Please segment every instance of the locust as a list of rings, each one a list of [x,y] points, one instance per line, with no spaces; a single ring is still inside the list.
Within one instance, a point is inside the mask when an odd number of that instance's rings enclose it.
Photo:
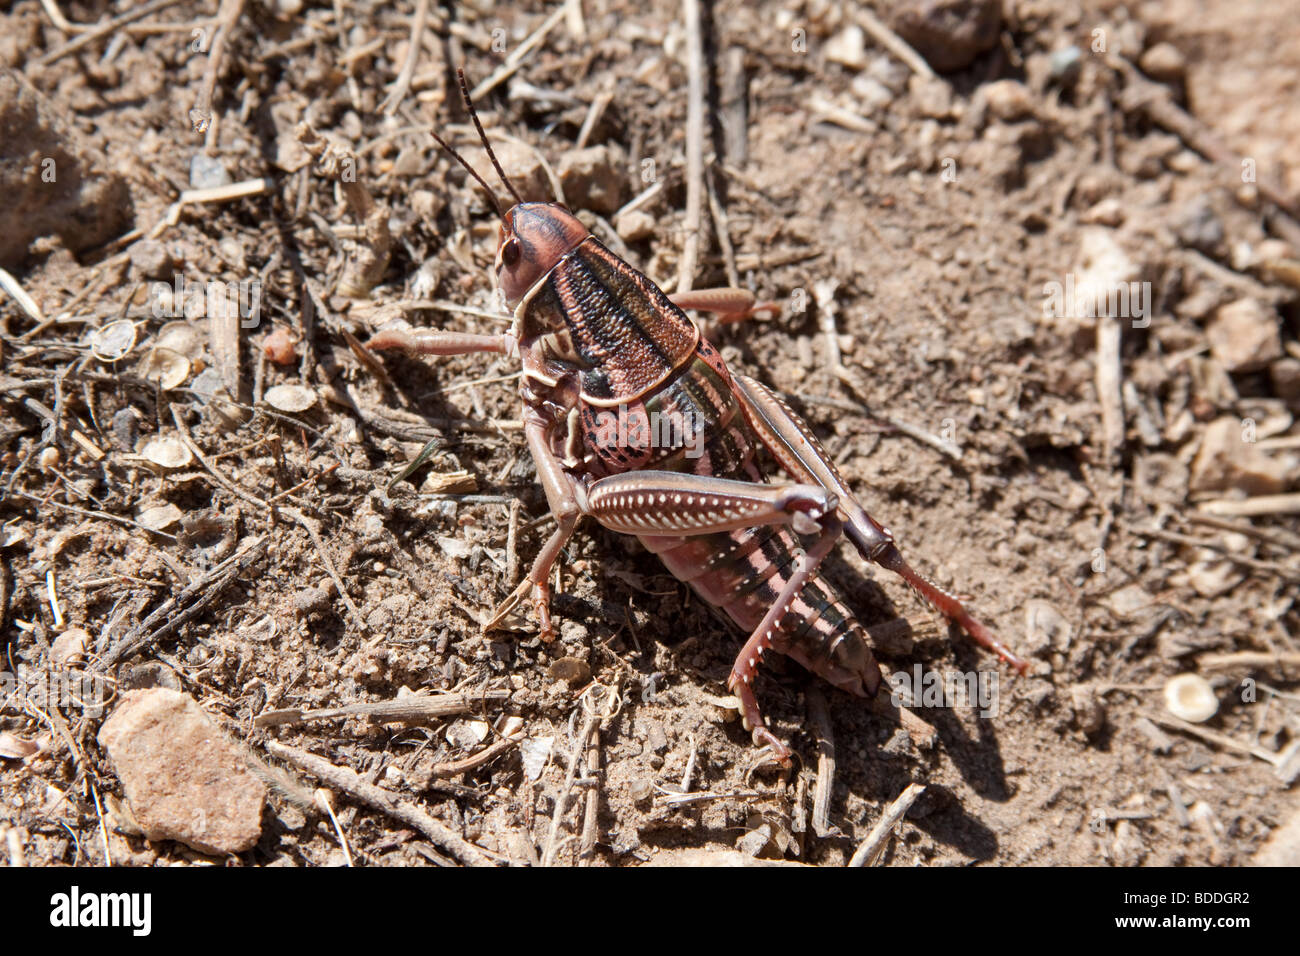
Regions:
[[[747,731],[782,764],[789,765],[793,751],[768,728],[753,689],[758,666],[766,653],[784,654],[843,691],[875,698],[885,680],[865,631],[837,589],[818,573],[822,560],[845,536],[866,559],[898,575],[937,611],[1021,674],[1028,667],[953,595],[907,564],[887,527],[868,514],[810,428],[782,397],[754,378],[730,368],[685,309],[742,317],[761,307],[745,289],[706,289],[670,295],[602,244],[567,207],[556,202],[525,202],[507,177],[488,141],[460,71],[460,91],[487,155],[515,204],[504,210],[482,175],[437,133],[433,137],[481,185],[500,223],[494,267],[498,286],[514,318],[508,331],[495,335],[419,328],[381,330],[367,343],[370,349],[398,349],[421,357],[490,352],[521,361],[522,428],[556,526],[518,587],[504,600],[485,629],[497,628],[520,604],[531,603],[543,641],[555,640],[548,582],[557,559],[585,516],[614,532],[634,535],[678,578],[749,633],[727,678]],[[761,448],[787,478],[765,471]],[[665,421],[686,424],[675,431],[654,426]]]

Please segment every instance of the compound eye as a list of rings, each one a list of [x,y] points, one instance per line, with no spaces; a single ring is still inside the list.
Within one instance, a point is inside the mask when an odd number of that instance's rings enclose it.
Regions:
[[[519,262],[520,256],[520,245],[518,239],[512,237],[506,241],[501,250],[501,260],[503,265],[507,268],[512,268]]]

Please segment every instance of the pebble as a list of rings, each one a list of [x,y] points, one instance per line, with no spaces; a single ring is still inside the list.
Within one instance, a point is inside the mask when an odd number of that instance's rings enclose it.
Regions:
[[[1270,366],[1269,372],[1275,394],[1280,398],[1287,401],[1295,401],[1300,399],[1300,361],[1294,358],[1286,357],[1273,362]]]
[[[1081,75],[1083,54],[1079,47],[1072,45],[1052,52],[1049,59],[1049,77],[1051,81],[1067,89],[1073,86]]]
[[[568,203],[572,209],[586,208],[602,214],[614,213],[623,203],[624,172],[621,157],[612,149],[604,144],[577,150],[570,150],[561,157],[557,170]]]
[[[861,70],[867,65],[866,44],[865,34],[861,27],[851,24],[833,36],[825,44],[824,51],[826,59],[854,70]]]
[[[55,638],[51,645],[50,652],[50,662],[56,665],[70,665],[79,662],[84,656],[85,649],[91,643],[91,636],[85,629],[78,627],[70,627]]]
[[[1283,356],[1276,310],[1267,307],[1255,299],[1246,298],[1237,300],[1219,308],[1205,330],[1213,356],[1228,372],[1237,373],[1255,371],[1263,368]]]
[[[228,185],[232,180],[224,164],[218,159],[199,152],[192,157],[190,165],[190,186],[194,189],[213,188]]]
[[[1007,122],[1011,122],[1023,119],[1033,115],[1033,102],[1029,88],[1016,80],[1005,79],[989,83],[983,89],[988,110],[995,118]]]
[[[657,226],[655,218],[648,213],[640,210],[633,210],[618,217],[615,223],[616,230],[620,238],[627,242],[637,242],[649,238],[654,235]]]
[[[1175,83],[1182,80],[1186,71],[1186,59],[1178,48],[1167,42],[1160,42],[1147,49],[1140,58],[1139,65],[1142,71],[1154,80],[1167,83]]]
[[[922,56],[937,72],[946,73],[966,68],[981,54],[997,44],[1003,19],[1001,0],[895,0],[889,7],[886,18],[893,30]]]
[[[1201,444],[1190,470],[1189,489],[1194,492],[1241,490],[1250,495],[1276,494],[1284,491],[1296,466],[1295,457],[1280,454],[1274,455],[1259,450],[1256,444],[1245,440],[1243,421],[1237,417],[1225,416],[1212,421],[1205,429]]]
[[[129,692],[100,730],[97,738],[121,783],[132,814],[149,840],[177,840],[203,853],[221,856],[250,849],[260,839],[265,786],[249,771],[244,751],[229,740],[190,696],[164,688]]]
[[[146,278],[162,280],[172,278],[174,263],[166,244],[158,240],[146,239],[135,242],[130,248],[128,254],[133,267]]]

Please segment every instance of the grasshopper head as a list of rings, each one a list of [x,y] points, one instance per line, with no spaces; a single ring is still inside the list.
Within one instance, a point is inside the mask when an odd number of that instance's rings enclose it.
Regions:
[[[559,203],[528,202],[515,204],[503,217],[495,263],[500,286],[511,309],[515,307],[531,287],[551,270],[567,254],[588,237],[589,232],[569,210]]]

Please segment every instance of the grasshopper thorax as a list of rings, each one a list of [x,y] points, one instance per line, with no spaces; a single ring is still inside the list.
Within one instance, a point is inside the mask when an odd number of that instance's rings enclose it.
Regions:
[[[515,204],[503,217],[495,263],[499,284],[510,308],[514,309],[530,289],[556,266],[560,260],[585,240],[590,233],[569,210],[560,203],[528,202]]]

